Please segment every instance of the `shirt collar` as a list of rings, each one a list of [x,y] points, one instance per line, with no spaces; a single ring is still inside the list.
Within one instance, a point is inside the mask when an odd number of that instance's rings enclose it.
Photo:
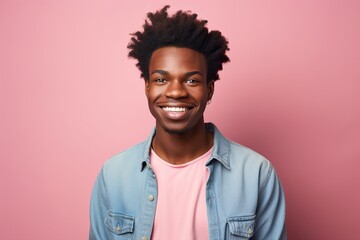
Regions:
[[[213,123],[206,123],[205,125],[206,129],[214,134],[214,147],[210,158],[206,164],[206,165],[210,165],[213,161],[219,161],[225,168],[230,169],[230,143],[221,133]],[[141,171],[147,166],[151,168],[150,161],[150,153],[152,140],[154,136],[155,132],[155,128],[154,127],[150,135],[147,140],[143,143],[143,148],[141,166]]]

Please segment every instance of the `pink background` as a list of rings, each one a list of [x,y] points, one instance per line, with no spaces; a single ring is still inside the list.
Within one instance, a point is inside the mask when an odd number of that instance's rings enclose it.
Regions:
[[[190,9],[209,21],[209,29],[220,29],[230,42],[230,62],[220,74],[221,80],[217,82],[215,95],[206,115],[207,121],[215,122],[226,136],[260,152],[273,162],[282,181],[287,197],[287,223],[289,239],[360,239],[360,173],[360,2],[356,0],[256,1],[223,0],[219,1],[126,1],[48,1],[0,1],[0,7],[0,185],[0,239],[50,239],[54,240],[75,239],[87,239],[89,224],[88,213],[90,193],[96,176],[103,162],[111,156],[147,137],[155,121],[148,112],[141,80],[132,60],[127,60],[128,33],[141,29],[146,12],[158,9],[166,3],[172,4],[171,12],[180,9]]]

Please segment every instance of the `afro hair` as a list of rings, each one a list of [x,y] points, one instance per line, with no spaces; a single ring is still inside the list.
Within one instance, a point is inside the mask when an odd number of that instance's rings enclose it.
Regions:
[[[207,63],[207,81],[214,81],[219,79],[218,71],[222,69],[222,64],[230,61],[225,51],[229,50],[228,45],[228,41],[222,36],[220,31],[209,31],[206,25],[207,21],[197,19],[197,14],[180,10],[172,16],[168,16],[167,9],[171,6],[167,5],[160,10],[154,13],[150,12],[147,15],[148,19],[143,26],[143,32],[138,31],[132,34],[131,40],[128,46],[129,52],[128,56],[138,61],[136,65],[141,72],[141,77],[148,81],[149,75],[148,68],[149,62],[154,51],[159,48],[168,46],[183,47],[192,49],[201,53],[204,55]]]

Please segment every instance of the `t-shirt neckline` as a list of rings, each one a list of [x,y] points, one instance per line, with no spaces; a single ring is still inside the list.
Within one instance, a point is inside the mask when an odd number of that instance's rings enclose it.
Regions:
[[[214,147],[211,147],[209,150],[202,155],[196,158],[195,159],[185,163],[181,164],[172,164],[166,161],[157,155],[155,151],[151,147],[151,152],[152,156],[156,157],[160,162],[168,166],[168,167],[175,168],[183,168],[193,164],[197,162],[202,159],[206,158],[210,156]]]

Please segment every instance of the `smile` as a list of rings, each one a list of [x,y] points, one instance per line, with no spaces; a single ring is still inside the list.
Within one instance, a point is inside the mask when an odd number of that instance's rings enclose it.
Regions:
[[[163,110],[167,112],[184,112],[188,110],[189,110],[189,108],[183,107],[162,107]]]

